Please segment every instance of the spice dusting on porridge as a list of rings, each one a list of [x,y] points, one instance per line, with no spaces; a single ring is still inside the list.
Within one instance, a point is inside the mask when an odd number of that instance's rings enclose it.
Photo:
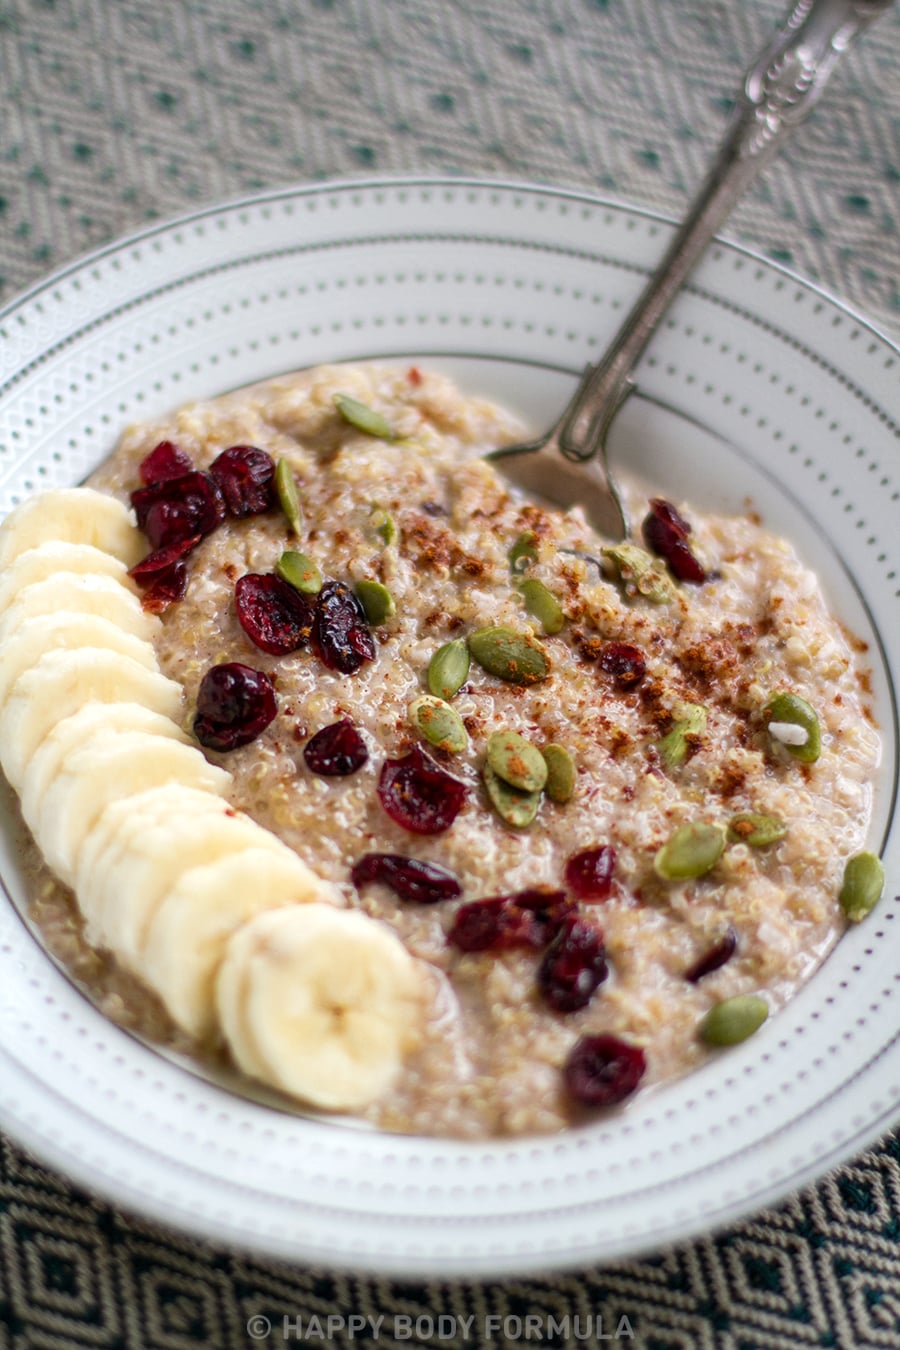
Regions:
[[[812,572],[752,517],[720,518],[626,488],[635,537],[618,545],[594,535],[582,516],[523,501],[482,457],[522,433],[510,417],[419,369],[332,367],[272,381],[129,430],[91,487],[135,509],[143,545],[121,561],[151,633],[160,686],[127,697],[174,726],[158,777],[122,789],[143,794],[144,818],[112,800],[92,819],[63,815],[73,844],[40,873],[34,911],[49,943],[109,998],[112,1015],[212,1057],[227,1052],[248,1075],[321,1106],[353,1110],[383,1128],[436,1134],[483,1135],[556,1130],[698,1064],[718,1047],[746,1039],[810,974],[848,920],[862,918],[880,894],[880,863],[865,850],[879,740],[867,702],[863,655],[829,615]],[[61,721],[55,751],[2,762],[45,855],[51,805],[67,744]],[[125,860],[145,902],[125,916],[114,894]],[[207,853],[193,842],[212,814],[228,841]],[[5,717],[29,672],[0,689]],[[0,575],[1,625],[15,616]],[[166,704],[170,683],[184,689],[182,709]],[[162,739],[147,723],[125,736]],[[89,715],[72,704],[57,714],[72,721]],[[21,623],[51,623],[30,607]],[[87,937],[117,956],[92,954]]]

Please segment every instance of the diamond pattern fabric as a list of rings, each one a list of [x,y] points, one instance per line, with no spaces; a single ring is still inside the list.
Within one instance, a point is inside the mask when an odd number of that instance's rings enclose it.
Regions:
[[[721,136],[742,71],[783,14],[772,0],[310,0],[0,0],[0,305],[73,258],[150,222],[255,189],[296,182],[410,172],[518,179],[598,191],[676,216],[683,212]],[[77,1190],[8,1141],[0,1143],[0,1347],[222,1348],[256,1344],[466,1346],[633,1344],[647,1350],[879,1350],[900,1347],[900,1135],[895,1134],[783,1204],[722,1231],[637,1259],[553,1277],[460,1284],[361,1278],[260,1260],[208,1246],[127,1215]],[[730,219],[727,235],[814,280],[895,336],[900,335],[900,9],[895,5],[838,69],[820,106]]]

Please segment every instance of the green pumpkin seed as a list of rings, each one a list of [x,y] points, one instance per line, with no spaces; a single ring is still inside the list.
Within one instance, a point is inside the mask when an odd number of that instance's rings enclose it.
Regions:
[[[399,529],[393,516],[384,509],[376,506],[371,509],[369,520],[369,524],[372,531],[387,547],[398,543],[400,535]]]
[[[538,558],[537,537],[533,531],[526,531],[519,536],[508,551],[508,560],[511,572],[518,575],[524,573]]]
[[[791,692],[780,692],[769,699],[762,712],[770,737],[793,757],[804,763],[814,763],[821,753],[821,730],[816,712],[806,700]]]
[[[777,817],[757,812],[748,811],[734,814],[728,822],[728,835],[731,842],[739,842],[755,848],[767,847],[784,838],[787,832],[787,826]]]
[[[541,752],[547,766],[547,777],[545,785],[546,794],[555,802],[563,804],[569,801],[574,793],[576,778],[576,766],[573,756],[563,745],[552,743],[542,748]]]
[[[391,441],[395,439],[393,430],[382,415],[365,404],[349,395],[338,393],[334,395],[334,404],[341,416],[353,427],[376,438]]]
[[[546,784],[548,769],[542,753],[520,734],[510,730],[502,730],[492,733],[488,739],[486,750],[488,764],[501,779],[512,787],[525,792],[540,792]]]
[[[675,585],[670,576],[649,553],[635,545],[625,543],[603,548],[602,555],[611,561],[627,598],[643,597],[652,603],[661,604],[671,601],[676,595]]]
[[[883,864],[878,856],[870,852],[861,852],[847,861],[839,894],[839,902],[846,917],[852,922],[859,922],[868,915],[880,899],[884,889],[885,874]]]
[[[690,703],[682,703],[675,710],[677,720],[666,735],[658,743],[658,752],[665,767],[671,771],[685,760],[693,739],[703,735],[707,724],[707,709],[702,705]]]
[[[420,695],[409,705],[408,712],[411,721],[419,733],[433,746],[452,753],[458,753],[464,750],[468,743],[468,736],[462,720],[454,709],[442,698],[429,695]]]
[[[299,539],[303,529],[303,514],[295,477],[288,461],[282,457],[277,462],[275,474],[275,486],[280,505],[293,532]]]
[[[520,589],[528,612],[538,620],[546,634],[551,635],[558,633],[565,624],[565,615],[557,599],[541,581],[536,579],[527,579],[521,583]]]
[[[483,767],[483,778],[488,796],[496,812],[505,823],[515,829],[523,829],[528,827],[536,817],[542,797],[541,791],[528,792],[517,789],[505,782],[486,761]]]
[[[275,564],[275,572],[295,589],[305,594],[314,595],[319,593],[323,584],[322,575],[317,565],[302,552],[285,551]]]
[[[489,626],[478,630],[469,636],[468,645],[471,655],[488,673],[513,684],[528,686],[544,680],[550,673],[550,660],[543,646],[528,632],[520,632],[507,626]]]
[[[722,1001],[714,1005],[700,1022],[699,1037],[708,1045],[718,1047],[735,1045],[747,1039],[761,1026],[768,1016],[768,1006],[762,998],[754,995],[740,995]]]
[[[457,639],[444,644],[434,653],[429,664],[427,675],[427,683],[430,691],[433,695],[446,701],[451,700],[467,680],[470,667],[470,657],[465,640]]]
[[[381,625],[396,614],[396,604],[389,590],[380,582],[365,579],[358,582],[355,587],[356,594],[364,610],[369,623],[376,626]]]
[[[694,879],[706,875],[717,863],[725,848],[725,831],[721,826],[705,822],[689,822],[677,828],[657,853],[654,860],[654,870],[662,879],[672,881]]]

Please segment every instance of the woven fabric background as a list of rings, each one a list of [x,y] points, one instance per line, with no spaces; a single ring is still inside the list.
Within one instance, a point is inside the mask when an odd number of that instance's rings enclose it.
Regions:
[[[783,7],[768,0],[0,0],[0,305],[49,271],[109,239],[203,203],[289,182],[409,171],[516,178],[592,189],[678,215],[717,145],[745,64],[771,33]],[[378,1281],[247,1259],[158,1229],[80,1193],[7,1140],[0,1147],[0,1348],[107,1347],[123,1350],[306,1344],[434,1347],[631,1344],[646,1350],[877,1350],[900,1347],[900,1136],[893,1136],[790,1201],[727,1230],[644,1258],[558,1277],[462,1285]],[[896,4],[837,70],[823,102],[729,222],[728,235],[820,282],[896,337],[900,334],[900,10]],[[528,1314],[540,1318],[544,1335],[524,1335]]]

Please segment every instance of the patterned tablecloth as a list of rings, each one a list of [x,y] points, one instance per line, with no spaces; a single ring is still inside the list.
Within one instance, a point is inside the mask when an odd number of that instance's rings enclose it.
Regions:
[[[302,180],[407,172],[511,178],[593,189],[676,215],[682,212],[721,133],[743,68],[782,15],[778,0],[143,0],[0,0],[0,303],[80,253],[150,221],[251,190]],[[240,1347],[250,1344],[369,1345],[429,1347],[634,1344],[645,1350],[794,1350],[798,1347],[900,1348],[900,1135],[894,1135],[780,1206],[722,1232],[644,1257],[562,1276],[459,1285],[359,1278],[249,1259],[159,1229],[79,1192],[6,1140],[0,1146],[0,1347]],[[900,334],[900,10],[896,4],[839,68],[820,107],[728,223],[729,235],[821,283],[896,337]]]

